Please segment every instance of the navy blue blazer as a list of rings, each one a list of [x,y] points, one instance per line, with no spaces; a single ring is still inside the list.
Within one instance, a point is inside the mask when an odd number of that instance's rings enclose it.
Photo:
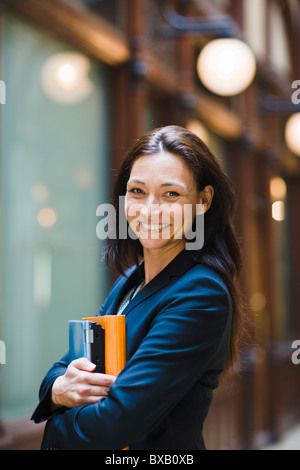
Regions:
[[[51,387],[57,377],[64,374],[69,363],[67,354],[49,370],[40,387],[40,402],[32,417],[36,423],[48,419],[41,449],[96,449],[117,450],[129,445],[132,450],[150,449],[171,450],[190,450],[205,449],[202,433],[203,425],[211,403],[213,390],[218,386],[218,378],[224,367],[227,358],[231,327],[232,303],[228,289],[221,277],[211,269],[193,260],[188,251],[184,250],[135,296],[123,312],[126,317],[127,351],[127,364],[111,387],[108,397],[100,399],[97,404],[86,405],[70,409],[62,408],[53,412],[50,406]],[[116,313],[120,302],[128,290],[139,282],[141,275],[141,267],[130,268],[127,276],[122,276],[116,281],[99,313],[103,315]]]

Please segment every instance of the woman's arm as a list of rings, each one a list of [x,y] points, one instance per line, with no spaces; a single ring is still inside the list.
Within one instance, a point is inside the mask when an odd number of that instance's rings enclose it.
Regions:
[[[59,379],[61,377],[65,374],[68,368],[70,362],[69,359],[69,353],[67,352],[61,359],[52,366],[46,375],[41,384],[39,392],[39,403],[33,414],[31,418],[34,422],[39,423],[48,419],[54,414],[56,413],[61,406],[55,406],[52,400],[52,388],[54,384],[58,378],[62,386],[62,379]],[[105,303],[101,306],[99,311],[99,315],[103,314],[110,299],[106,299]],[[117,284],[118,280],[114,283]]]
[[[82,357],[70,363],[64,375],[57,378],[53,384],[52,389],[52,402],[55,407],[64,406],[62,407],[72,408],[88,404],[97,403],[101,397],[106,397],[110,387],[114,382],[116,377],[107,374],[97,373],[93,372],[96,366],[86,358]]]
[[[67,355],[58,363],[54,364],[43,381],[40,390],[40,403],[32,417],[35,422],[39,422],[49,418],[50,416],[61,408],[73,408],[86,404],[97,403],[101,397],[106,397],[110,386],[114,383],[115,377],[107,374],[93,373],[96,365],[92,363],[85,357],[73,361],[68,365],[66,361]]]

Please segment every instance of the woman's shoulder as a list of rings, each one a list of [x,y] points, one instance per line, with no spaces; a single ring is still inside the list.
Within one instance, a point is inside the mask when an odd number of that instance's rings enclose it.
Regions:
[[[179,277],[178,282],[180,284],[187,284],[193,287],[208,285],[218,285],[222,289],[229,292],[226,282],[218,271],[202,263],[196,262],[183,274]]]
[[[184,307],[196,308],[206,306],[212,308],[218,304],[225,305],[230,309],[232,304],[231,296],[227,285],[225,281],[217,271],[206,265],[199,263],[195,263],[184,273],[177,277],[173,277],[170,283],[161,299],[162,303],[169,306],[171,308]]]

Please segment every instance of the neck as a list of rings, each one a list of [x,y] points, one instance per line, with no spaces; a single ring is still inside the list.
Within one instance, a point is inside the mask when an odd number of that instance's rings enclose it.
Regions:
[[[164,250],[156,249],[158,250],[146,249],[144,247],[144,258],[145,280],[145,285],[149,282],[158,274],[182,251],[184,247],[181,243],[169,249]]]

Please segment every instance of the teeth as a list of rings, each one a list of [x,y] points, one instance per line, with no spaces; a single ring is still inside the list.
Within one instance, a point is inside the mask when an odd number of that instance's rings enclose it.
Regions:
[[[168,224],[164,224],[150,225],[143,223],[140,224],[145,228],[145,229],[150,231],[159,230],[166,228],[170,225]]]

